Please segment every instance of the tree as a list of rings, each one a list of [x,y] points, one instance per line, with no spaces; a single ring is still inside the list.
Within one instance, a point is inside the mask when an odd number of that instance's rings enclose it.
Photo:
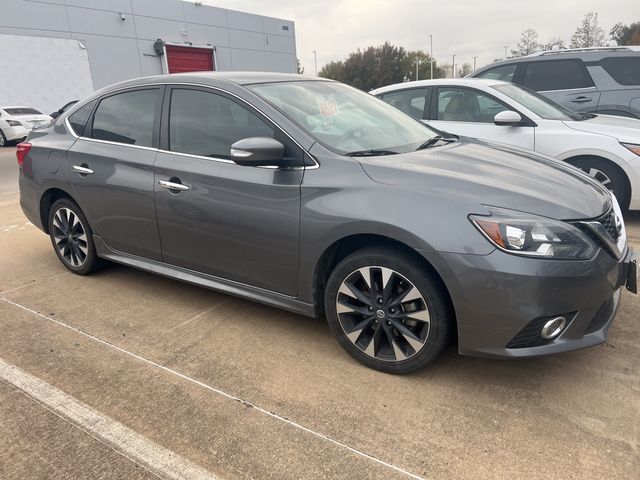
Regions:
[[[516,57],[525,56],[540,50],[542,46],[538,40],[538,35],[536,31],[532,29],[528,28],[522,32],[520,40],[517,45],[517,49],[512,51],[512,56]]]
[[[542,49],[546,51],[552,50],[563,49],[567,49],[565,41],[561,38],[556,36],[557,37],[552,37],[548,42],[542,45]]]
[[[603,46],[605,38],[603,29],[598,24],[597,17],[597,13],[589,12],[584,17],[580,24],[571,38],[571,48],[583,48]]]
[[[299,59],[298,58],[296,59],[297,63],[297,73],[299,74],[303,74],[304,72],[304,67],[301,66],[301,63]]]
[[[408,51],[402,62],[402,69],[405,76],[405,81],[416,80],[416,62],[418,62],[418,79],[422,80],[431,78],[431,57],[422,50]],[[444,78],[446,75],[446,71],[441,67],[436,64],[435,60],[433,60],[434,68],[433,70],[434,78]]]
[[[464,63],[460,69],[459,68],[458,77],[460,78],[465,77],[471,73],[472,71],[472,65],[469,63]]]
[[[627,45],[640,45],[640,20],[629,25],[625,25],[621,23],[618,23],[611,29],[610,34],[611,38],[616,41],[618,45],[622,46]]]

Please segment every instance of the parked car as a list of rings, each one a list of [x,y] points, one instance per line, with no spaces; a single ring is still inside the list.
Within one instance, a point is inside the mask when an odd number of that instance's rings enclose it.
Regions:
[[[27,136],[32,128],[44,125],[52,120],[50,116],[44,114],[34,108],[21,106],[10,106],[4,107],[0,106],[0,147],[4,147],[10,142],[24,140]]]
[[[50,115],[51,117],[55,119],[56,118],[78,102],[78,100],[74,100],[69,102],[59,109],[51,114]]]
[[[442,139],[431,129],[368,94],[334,81],[283,74],[221,72],[145,78],[127,81],[99,91],[60,116],[50,128],[34,131],[17,150],[21,204],[27,218],[50,236],[55,253],[66,268],[80,275],[94,272],[103,258],[311,316],[325,315],[336,338],[350,355],[369,367],[394,374],[416,370],[434,359],[456,334],[460,353],[504,358],[544,355],[603,343],[617,310],[623,285],[635,292],[637,276],[633,253],[627,243],[624,222],[615,196],[580,170],[532,152],[470,140]]]
[[[476,70],[469,77],[509,81],[537,91],[569,109],[575,111],[640,118],[640,46],[628,46],[554,50],[535,53],[527,56],[501,61]]]
[[[640,209],[640,120],[606,115],[571,112],[547,98],[525,88],[502,81],[475,79],[443,79],[401,83],[381,88],[370,92],[388,103],[435,128],[455,134],[509,144],[550,155],[580,168],[614,192],[622,208]]]

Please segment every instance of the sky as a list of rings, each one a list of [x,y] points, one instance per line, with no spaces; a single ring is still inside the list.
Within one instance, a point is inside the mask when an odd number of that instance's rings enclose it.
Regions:
[[[562,37],[567,43],[584,15],[591,11],[599,13],[598,20],[607,35],[611,27],[618,22],[629,23],[640,20],[640,0],[394,0],[204,0],[207,4],[295,21],[297,54],[307,74],[314,74],[314,59],[313,50],[317,51],[318,70],[329,61],[344,59],[350,52],[387,41],[410,50],[422,49],[429,53],[430,43],[429,35],[433,35],[433,53],[438,63],[451,64],[452,54],[456,55],[456,64],[472,63],[476,55],[478,67],[503,57],[505,44],[515,49],[522,30],[532,28],[538,32],[540,41],[545,42],[556,35]]]

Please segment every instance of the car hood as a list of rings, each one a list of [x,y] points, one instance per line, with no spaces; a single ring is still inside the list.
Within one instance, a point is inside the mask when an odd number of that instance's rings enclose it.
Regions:
[[[503,207],[556,219],[567,220],[594,218],[600,216],[610,208],[610,193],[578,169],[549,157],[541,156],[531,151],[499,144],[494,144],[462,137],[460,141],[449,145],[396,155],[358,158],[367,175],[376,182],[420,190],[429,195],[450,199],[452,203],[465,203],[469,213],[484,213],[483,205]]]
[[[593,118],[579,121],[564,121],[565,125],[573,129],[586,132],[607,135],[615,138],[621,142],[640,144],[640,120],[636,119],[618,116],[604,115],[599,114]]]

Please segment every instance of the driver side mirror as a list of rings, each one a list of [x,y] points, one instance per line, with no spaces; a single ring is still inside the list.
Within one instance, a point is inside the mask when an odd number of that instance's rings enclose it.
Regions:
[[[284,145],[275,139],[267,137],[250,137],[238,141],[231,145],[231,151],[230,149],[231,158],[236,164],[246,166],[281,166],[284,162]]]
[[[505,110],[496,114],[494,118],[494,124],[500,126],[519,126],[522,122],[522,118],[520,114],[514,111]]]

